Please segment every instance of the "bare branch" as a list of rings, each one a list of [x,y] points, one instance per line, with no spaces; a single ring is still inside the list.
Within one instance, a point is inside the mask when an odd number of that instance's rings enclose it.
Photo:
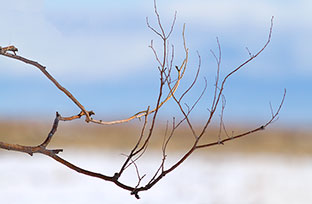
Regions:
[[[220,74],[221,60],[221,48],[218,38],[215,39],[217,39],[218,51],[218,58],[215,54],[211,49],[211,52],[215,59],[217,64],[217,70],[215,86],[214,96],[213,99],[212,106],[212,110],[215,105],[216,101],[217,93],[219,86],[218,88]]]
[[[60,118],[60,114],[59,116],[58,112],[56,112],[56,117],[53,124],[52,128],[48,135],[48,136],[44,142],[40,145],[38,145],[45,148],[50,142],[53,136],[57,130],[58,125]]]
[[[83,111],[82,110],[79,114],[72,116],[68,117],[64,117],[60,116],[59,119],[59,120],[64,121],[69,121],[77,119],[79,119],[83,116],[85,115]],[[89,115],[92,116],[90,115],[94,115],[96,114],[92,111],[88,111]]]
[[[220,100],[221,96],[223,92],[224,86],[228,78],[232,76],[235,73],[246,65],[254,59],[260,54],[261,54],[270,42],[272,34],[273,25],[273,21],[274,17],[272,17],[271,20],[271,24],[268,37],[266,42],[264,46],[251,58],[250,58],[244,62],[228,74],[226,75],[221,84],[221,86],[219,89],[219,91],[216,98],[216,100],[214,96],[214,101],[212,107],[210,111],[210,114],[206,123],[200,134],[200,137],[204,134],[213,117]]]
[[[240,138],[251,134],[265,129],[268,126],[277,118],[282,107],[286,96],[286,90],[285,88],[284,93],[281,102],[276,112],[272,115],[271,119],[266,122],[265,125],[263,125],[259,127],[254,129],[235,136],[233,136],[229,138],[224,139],[220,141],[201,145],[197,145],[196,147],[197,149],[207,147],[213,146],[218,144],[227,142],[228,141]]]
[[[197,51],[198,57],[198,61],[199,59],[197,72],[193,81],[189,87],[181,96],[178,101],[181,102],[181,101],[186,94],[192,89],[196,82],[198,78],[200,72],[201,64],[201,58],[198,52]]]
[[[33,65],[34,66],[38,68],[54,85],[60,90],[64,93],[79,107],[86,117],[86,121],[89,122],[91,119],[89,113],[84,107],[69,91],[59,84],[57,80],[45,69],[47,68],[43,66],[37,62],[27,59],[21,56],[12,54],[5,52],[0,52],[1,55],[21,61],[27,64]]]
[[[222,104],[220,118],[219,132],[218,135],[218,141],[221,141],[221,134],[223,123],[223,116],[226,103],[226,101],[224,95],[222,95]]]
[[[14,55],[7,52],[7,51],[11,51],[7,49],[4,51],[2,50],[5,49],[0,47],[0,54],[7,57],[15,59],[34,66],[40,70],[55,86],[69,97],[81,110],[82,111],[78,114],[73,116],[67,117],[61,117],[60,120],[64,121],[68,121],[78,119],[85,115],[86,117],[86,121],[89,122],[105,125],[109,125],[123,123],[128,122],[134,119],[143,117],[146,113],[145,111],[141,111],[128,118],[114,121],[108,121],[98,120],[91,118],[91,115],[95,115],[96,114],[92,111],[87,111],[84,107],[69,91],[59,84],[59,82],[47,71],[45,67],[37,62],[28,59],[18,55],[14,54]],[[179,85],[181,79],[183,78],[185,70],[187,58],[183,61],[183,62],[181,66],[181,70],[183,70],[178,73],[178,79],[174,86],[174,91],[176,91]],[[149,112],[148,114],[154,113],[157,108],[159,108],[168,101],[171,97],[170,93],[165,100],[160,103],[160,106]],[[13,47],[17,50],[18,49],[13,46],[9,46],[9,47]],[[161,64],[160,60],[159,63]]]
[[[162,34],[158,32],[155,28],[152,27],[149,23],[148,17],[146,17],[146,21],[148,28],[150,28],[154,33],[158,35],[162,38],[164,36]]]
[[[169,38],[173,31],[176,20],[177,11],[175,11],[175,12],[172,24],[169,32],[167,36],[165,37],[168,38]]]
[[[246,49],[251,59],[253,56],[248,47],[246,47]]]
[[[0,47],[0,54],[7,57],[29,64],[37,68],[60,90],[67,95],[81,111],[79,114],[68,117],[63,117],[57,112],[51,129],[47,137],[40,145],[34,146],[25,146],[17,144],[12,144],[0,142],[0,148],[8,150],[23,152],[32,156],[35,153],[43,154],[51,158],[69,168],[79,173],[111,182],[121,188],[126,190],[139,199],[139,192],[148,190],[151,188],[169,173],[178,167],[196,150],[220,144],[249,135],[264,129],[276,120],[283,105],[286,95],[286,89],[279,107],[275,113],[270,103],[271,117],[263,126],[229,137],[225,128],[223,117],[226,101],[223,94],[224,86],[228,78],[241,69],[259,55],[267,46],[271,39],[273,24],[273,16],[271,20],[271,25],[268,38],[265,44],[255,55],[252,55],[247,47],[250,58],[238,66],[225,76],[223,80],[220,80],[221,60],[221,45],[217,37],[218,52],[217,56],[212,50],[211,52],[215,59],[217,65],[216,78],[211,108],[207,119],[197,135],[190,118],[191,113],[203,96],[207,88],[207,81],[204,77],[205,86],[199,96],[192,101],[187,103],[183,102],[184,97],[192,91],[197,82],[201,68],[201,58],[198,52],[198,68],[191,84],[183,92],[176,92],[179,86],[187,68],[189,51],[186,44],[185,33],[185,23],[183,26],[182,37],[184,50],[183,59],[178,63],[175,62],[174,47],[172,44],[170,49],[169,37],[172,35],[176,21],[176,16],[177,12],[175,12],[169,31],[167,34],[162,23],[156,4],[156,0],[154,0],[154,12],[157,20],[157,24],[156,28],[150,25],[148,18],[146,18],[147,27],[153,31],[162,40],[162,47],[161,52],[157,52],[151,40],[150,46],[155,58],[160,77],[160,83],[155,106],[152,109],[148,106],[147,110],[141,111],[128,118],[114,121],[105,121],[93,119],[91,116],[96,114],[92,111],[87,111],[82,104],[49,73],[44,66],[36,62],[15,54],[19,50],[14,46]],[[144,117],[144,121],[136,142],[126,157],[119,170],[112,176],[108,176],[81,168],[60,157],[58,154],[64,150],[60,149],[47,149],[57,130],[59,121],[70,121],[81,118],[82,116],[86,116],[86,122],[90,122],[98,124],[107,125],[128,122],[134,119]],[[152,175],[152,178],[145,184],[141,184],[146,175],[141,176],[137,162],[146,152],[154,132],[160,108],[170,99],[174,101],[182,115],[180,119],[173,118],[171,127],[167,124],[163,141],[161,148],[162,154],[159,166]],[[186,123],[193,137],[193,142],[181,158],[176,161],[173,165],[166,169],[167,149],[174,136],[176,135],[176,131],[183,123]],[[221,99],[221,108],[219,130],[217,137],[217,141],[209,143],[203,143],[201,139],[205,133],[219,105]],[[133,165],[137,178],[137,182],[134,187],[118,181],[127,168]],[[228,138],[222,139],[222,127]],[[179,98],[177,93],[182,93]],[[174,64],[178,65],[173,69]],[[186,108],[182,105],[186,104]],[[168,95],[163,94],[168,92]]]

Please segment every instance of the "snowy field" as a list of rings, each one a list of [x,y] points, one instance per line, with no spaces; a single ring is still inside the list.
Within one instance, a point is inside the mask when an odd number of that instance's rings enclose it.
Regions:
[[[76,173],[55,162],[50,158],[40,155],[29,156],[25,154],[5,151],[0,151],[0,197],[1,203],[12,204],[18,203],[29,204],[41,203],[45,204],[66,203],[84,204],[123,203],[148,203],[152,204],[169,203],[246,204],[312,204],[312,157],[295,157],[272,155],[245,155],[239,154],[209,155],[195,155],[174,172],[166,177],[149,191],[140,193],[141,199],[137,200],[126,191],[119,188],[113,184]],[[125,158],[117,152],[90,152],[86,153],[71,151],[61,156],[83,167],[111,175]],[[153,172],[156,158],[155,154],[144,157],[142,163],[142,170]],[[137,176],[129,172],[126,179],[131,182]]]

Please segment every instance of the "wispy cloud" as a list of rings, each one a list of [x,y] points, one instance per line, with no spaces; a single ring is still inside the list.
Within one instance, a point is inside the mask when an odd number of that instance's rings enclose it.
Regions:
[[[6,31],[1,33],[0,44],[16,44],[20,49],[21,54],[34,58],[52,68],[54,73],[58,75],[76,74],[81,76],[85,72],[91,75],[93,79],[109,78],[127,75],[137,71],[141,71],[153,61],[152,55],[147,47],[152,36],[144,22],[147,15],[153,20],[153,2],[143,2],[135,1],[130,4],[125,1],[91,1],[87,3],[83,1],[69,1],[65,3],[59,1],[47,2],[32,0],[26,3],[21,1],[17,4],[2,0],[2,15],[9,17],[5,20],[0,22],[1,29]],[[247,44],[252,47],[255,36],[265,40],[270,18],[273,14],[276,18],[276,24],[274,30],[274,38],[281,40],[285,43],[289,42],[289,37],[293,36],[292,44],[287,47],[287,52],[293,52],[292,59],[287,58],[288,64],[299,63],[301,68],[295,71],[312,73],[309,68],[310,62],[308,54],[310,47],[307,42],[312,33],[311,22],[310,24],[312,3],[308,0],[296,1],[250,1],[244,0],[236,1],[220,0],[222,1],[200,0],[189,1],[183,0],[166,1],[158,0],[158,6],[163,18],[164,24],[170,24],[175,9],[178,11],[178,23],[186,22],[190,29],[188,36],[190,44],[201,46],[193,49],[205,49],[207,38],[214,40],[215,36],[221,33],[224,38],[225,43],[231,42],[223,46],[239,45],[243,39],[250,39]],[[272,44],[270,49],[276,50],[283,49]],[[208,35],[204,39],[200,39],[196,36]],[[283,67],[285,63],[281,62],[275,66]],[[246,52],[243,49],[236,52]]]

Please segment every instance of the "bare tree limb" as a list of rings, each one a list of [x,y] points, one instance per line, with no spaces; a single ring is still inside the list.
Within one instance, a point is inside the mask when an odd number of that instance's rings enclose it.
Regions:
[[[275,121],[278,116],[281,109],[283,105],[286,95],[286,88],[284,91],[283,97],[279,106],[277,110],[272,116],[270,120],[269,120],[263,125],[259,127],[249,131],[239,134],[235,136],[233,136],[229,138],[224,139],[220,141],[206,144],[198,145],[196,147],[197,149],[202,148],[208,147],[220,144],[220,143],[222,144],[228,141],[240,138],[251,134],[259,131],[263,130],[273,122]]]
[[[203,98],[207,87],[207,81],[204,77],[205,84],[203,89],[199,96],[194,98],[193,102],[183,102],[185,96],[191,92],[198,80],[201,68],[201,58],[198,52],[198,59],[199,59],[197,71],[191,84],[178,96],[177,91],[188,65],[188,60],[189,50],[186,45],[185,32],[185,23],[183,27],[182,35],[184,51],[183,58],[179,63],[175,63],[174,46],[169,44],[169,38],[173,32],[176,21],[176,11],[168,33],[164,28],[156,4],[156,0],[154,0],[154,11],[157,22],[156,28],[150,25],[148,18],[146,18],[147,27],[161,39],[162,43],[161,55],[155,49],[152,40],[150,46],[155,58],[160,77],[160,83],[155,106],[151,110],[149,105],[147,110],[141,111],[128,118],[114,121],[105,121],[93,119],[91,116],[95,114],[93,111],[87,111],[84,106],[47,71],[45,67],[37,62],[15,54],[19,50],[14,46],[0,47],[0,54],[7,57],[29,64],[37,68],[82,111],[79,114],[68,117],[63,117],[57,112],[51,129],[48,135],[42,143],[36,146],[25,146],[17,144],[12,144],[0,142],[0,149],[11,150],[26,153],[32,156],[35,153],[43,154],[51,158],[69,168],[79,173],[111,182],[121,188],[126,190],[139,199],[139,192],[145,191],[150,189],[168,174],[184,163],[184,162],[194,151],[220,144],[249,135],[256,132],[263,130],[277,119],[284,102],[286,95],[285,89],[280,105],[275,113],[270,103],[271,117],[264,125],[236,135],[228,136],[223,120],[223,113],[225,106],[225,99],[223,93],[225,84],[228,78],[244,67],[262,53],[271,40],[273,25],[273,16],[272,19],[268,37],[263,47],[253,56],[247,48],[250,58],[245,61],[226,75],[222,80],[220,79],[221,63],[221,45],[217,37],[218,52],[217,56],[212,50],[211,52],[216,61],[217,68],[212,100],[211,108],[207,117],[199,131],[195,130],[194,125],[190,118],[192,111]],[[59,153],[63,151],[62,149],[49,149],[47,148],[56,132],[60,121],[69,121],[79,119],[85,115],[86,121],[98,124],[107,125],[128,122],[134,119],[144,117],[144,121],[140,132],[137,141],[126,156],[125,160],[118,171],[111,176],[106,175],[81,168],[60,157]],[[174,101],[179,110],[182,115],[182,119],[173,118],[171,127],[167,124],[163,141],[161,146],[162,156],[158,166],[148,181],[144,185],[143,180],[147,174],[140,174],[139,167],[137,161],[144,155],[148,148],[155,131],[157,119],[161,108],[170,99]],[[188,150],[172,165],[168,169],[166,163],[168,145],[176,134],[176,130],[185,123],[191,132],[190,136],[193,142]],[[216,112],[221,102],[221,108],[219,130],[216,141],[209,143],[203,143],[202,139]],[[135,173],[137,177],[137,183],[133,186],[124,183],[119,180],[125,171],[128,171],[130,166],[134,167]],[[224,139],[221,138],[222,127],[228,137]],[[173,66],[177,64],[180,66]]]
[[[79,107],[86,117],[86,121],[89,122],[91,119],[89,113],[84,107],[68,90],[62,86],[60,84],[46,69],[46,67],[42,65],[35,61],[31,60],[28,59],[18,55],[5,52],[1,51],[3,52],[0,52],[1,55],[21,61],[27,64],[33,65],[34,66],[40,70],[56,87],[64,93]]]

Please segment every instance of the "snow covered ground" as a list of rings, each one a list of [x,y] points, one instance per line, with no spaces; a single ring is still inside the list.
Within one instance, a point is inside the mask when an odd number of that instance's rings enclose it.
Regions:
[[[208,155],[195,155],[174,172],[170,174],[150,190],[140,194],[141,199],[137,200],[126,191],[119,188],[111,183],[81,175],[68,169],[49,158],[42,155],[35,155],[31,157],[25,154],[13,152],[0,151],[0,197],[1,203],[11,204],[20,203],[26,204],[30,203],[34,204],[39,203],[49,204],[62,203],[88,204],[109,203],[152,203],[169,203],[246,204],[308,204],[312,203],[312,157],[294,157],[279,155],[244,155],[240,154]],[[61,155],[66,159],[85,168],[111,175],[117,170],[124,158],[117,152],[92,151],[87,153],[70,151]],[[157,157],[152,154],[142,158],[141,170],[151,172],[155,167]],[[129,172],[125,179],[130,182],[135,180],[136,175]]]

